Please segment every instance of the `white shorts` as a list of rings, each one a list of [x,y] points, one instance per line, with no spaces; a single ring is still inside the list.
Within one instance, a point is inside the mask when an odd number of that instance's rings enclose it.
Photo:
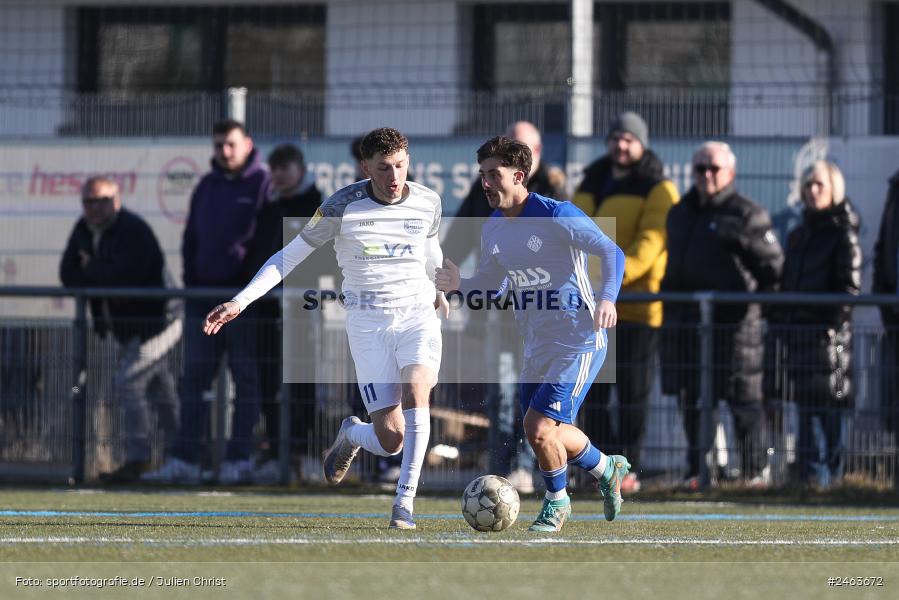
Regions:
[[[442,351],[441,323],[433,306],[418,304],[406,307],[383,309],[370,308],[347,311],[346,329],[351,353],[354,361],[358,383],[364,405],[369,413],[400,404],[402,399],[402,369],[410,365],[422,365],[431,369],[436,378],[440,367]]]

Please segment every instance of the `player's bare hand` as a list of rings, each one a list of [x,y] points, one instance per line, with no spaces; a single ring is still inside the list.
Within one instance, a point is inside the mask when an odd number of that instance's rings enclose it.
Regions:
[[[613,303],[607,300],[602,300],[596,308],[594,319],[594,331],[598,331],[601,329],[606,329],[614,327],[617,323],[617,311]]]
[[[458,290],[461,284],[461,279],[459,267],[447,258],[444,258],[444,268],[437,267],[435,280],[437,289],[443,292],[450,292]]]
[[[224,325],[238,316],[240,312],[240,308],[237,302],[233,301],[229,301],[218,305],[208,313],[203,324],[203,331],[208,335],[215,335]]]
[[[437,310],[439,315],[442,315],[444,319],[448,319],[450,311],[450,306],[448,300],[443,292],[438,291],[436,295],[434,304],[435,310]]]

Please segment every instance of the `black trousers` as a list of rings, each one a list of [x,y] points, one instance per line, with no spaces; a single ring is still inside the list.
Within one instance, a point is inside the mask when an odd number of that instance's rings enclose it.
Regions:
[[[644,324],[620,322],[616,328],[613,344],[616,363],[616,384],[594,384],[581,410],[582,428],[591,440],[606,454],[624,454],[638,470],[651,394],[657,373],[657,360],[659,341],[659,329]],[[611,385],[617,385],[619,406],[617,415],[611,414],[609,406]]]

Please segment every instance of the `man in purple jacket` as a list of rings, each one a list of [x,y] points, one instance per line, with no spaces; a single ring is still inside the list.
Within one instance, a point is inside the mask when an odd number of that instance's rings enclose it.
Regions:
[[[213,125],[214,154],[211,171],[202,178],[193,193],[182,245],[184,287],[242,287],[248,283],[245,261],[248,245],[255,232],[257,217],[268,195],[270,176],[243,124],[233,120],[223,120]],[[207,300],[187,300],[185,307],[184,340],[184,369],[180,384],[181,401],[179,434],[169,458],[159,470],[145,475],[145,480],[163,483],[199,483],[203,451],[201,443],[205,425],[208,421],[208,403],[203,402],[202,393],[210,387],[223,353],[227,352],[228,363],[236,389],[235,407],[232,416],[232,431],[219,479],[223,483],[249,483],[252,473],[253,430],[260,413],[260,395],[256,354],[255,318],[243,319],[223,336],[208,337],[203,334],[201,324],[208,310]]]

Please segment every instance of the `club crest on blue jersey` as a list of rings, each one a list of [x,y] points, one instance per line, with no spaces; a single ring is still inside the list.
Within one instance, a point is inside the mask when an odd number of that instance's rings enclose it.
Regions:
[[[532,235],[527,243],[528,248],[535,253],[539,251],[543,244],[542,240],[536,235]]]

